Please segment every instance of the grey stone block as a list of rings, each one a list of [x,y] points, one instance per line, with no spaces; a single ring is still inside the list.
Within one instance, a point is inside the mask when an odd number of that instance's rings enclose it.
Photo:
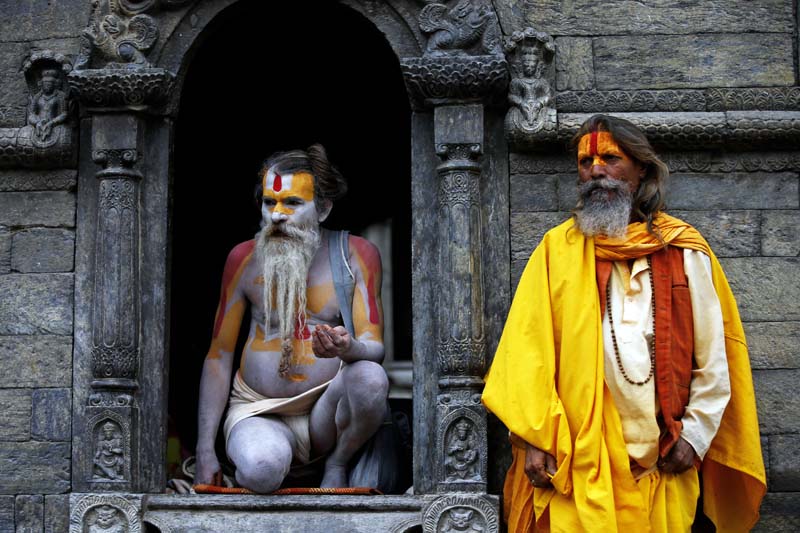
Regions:
[[[541,240],[545,233],[568,218],[569,214],[557,212],[535,212],[533,213],[512,213],[511,218],[511,250],[512,260],[521,259],[527,260],[527,259]]]
[[[800,435],[796,434],[769,435],[770,449],[770,489],[777,491],[800,491]]]
[[[567,174],[557,175],[558,182],[557,187],[559,199],[558,202],[560,211],[569,211],[574,208],[578,200],[577,185],[578,175],[577,177],[577,171],[573,174]]]
[[[66,336],[0,336],[0,387],[61,387],[72,386],[72,337]]]
[[[77,174],[74,170],[14,170],[0,170],[0,191],[23,191],[74,190],[76,186]]]
[[[797,282],[800,275],[800,264],[796,258],[723,258],[721,261],[738,304],[741,317],[745,321],[791,321],[800,320],[800,286]]]
[[[20,70],[29,49],[28,43],[18,42],[14,43],[8,42],[0,42],[0,102],[12,106],[26,106],[29,93],[24,75]],[[1,36],[5,28],[16,25],[3,23],[0,29]],[[15,4],[18,2],[4,2],[4,4]],[[18,127],[25,123],[13,124]],[[4,20],[14,20],[6,18],[4,13]],[[5,12],[6,5],[2,8]]]
[[[789,321],[787,322],[756,322],[744,323],[751,364],[753,368],[766,369],[782,369],[800,368],[800,322]]]
[[[754,533],[795,533],[800,530],[800,492],[791,492],[787,493],[767,493],[764,498],[761,508],[761,518],[752,531]]]
[[[0,494],[9,494],[28,493],[45,494],[64,493],[70,489],[70,443],[31,442],[0,442],[0,469],[4,474],[0,482]]]
[[[556,87],[559,92],[569,90],[580,91],[591,90],[594,86],[594,73],[592,47],[592,40],[588,38],[580,38],[560,37],[555,40],[556,46],[556,56],[555,60],[556,72]]]
[[[44,533],[63,533],[69,530],[69,495],[45,495],[44,522]]]
[[[63,229],[34,228],[26,230],[22,230],[13,235],[12,252],[12,267],[14,271],[27,273],[68,272],[73,270],[74,262],[74,250],[75,238],[74,231]]]
[[[15,524],[14,513],[15,500],[14,496],[0,496],[0,531],[5,532],[9,532],[14,531]]]
[[[20,441],[29,440],[31,428],[31,389],[0,389],[0,405],[2,408],[0,411],[0,440],[9,441]]]
[[[55,388],[53,389],[38,389],[33,391],[32,398],[31,434],[33,438],[38,440],[67,441],[71,438],[71,389],[63,388]]]
[[[793,61],[793,44],[791,34],[715,34],[700,35],[660,35],[657,39],[651,36],[601,37],[594,39],[594,63],[596,87],[601,90],[622,89],[651,89],[717,87],[759,87],[786,86],[794,84]]]
[[[760,431],[764,435],[770,435],[800,432],[800,396],[796,392],[796,385],[800,380],[800,369],[790,370],[754,370],[753,374],[756,396]]]
[[[57,192],[0,192],[0,225],[15,226],[29,226],[74,227],[75,223],[76,200],[74,193],[59,191]]]
[[[0,277],[0,293],[3,297],[0,301],[0,335],[23,335],[46,334],[67,335],[72,334],[73,320],[73,286],[74,282],[72,274],[10,274]]]
[[[767,482],[769,486],[771,486],[770,479],[771,479],[770,468],[770,455],[769,436],[761,435],[760,437],[762,454],[762,458],[765,469]]]
[[[525,267],[526,267],[527,263],[527,258],[523,259],[516,259],[512,260],[511,265],[511,286],[512,296],[515,291]]]
[[[733,173],[724,175],[710,174],[676,174],[671,176],[667,196],[667,209],[678,210],[748,209],[798,209],[798,179],[795,173]]]
[[[558,210],[557,180],[555,176],[539,175],[512,175],[510,181],[511,195],[510,193],[511,212],[554,211]]]
[[[42,533],[44,526],[44,498],[40,495],[17,495],[15,504],[16,533]]]
[[[787,211],[764,211],[762,215],[761,233],[762,243],[761,254],[765,256],[790,256],[794,257],[800,255],[800,219],[800,211],[795,210]]]
[[[4,274],[10,272],[11,266],[11,253],[12,233],[6,228],[0,225],[0,274]]]
[[[602,35],[611,32],[615,34],[682,34],[732,32],[793,32],[794,22],[791,3],[780,0],[769,0],[757,2],[746,0],[727,0],[723,2],[693,2],[687,3],[665,2],[594,2],[590,0],[538,0],[534,3],[526,2],[529,6],[526,11],[527,20],[539,30],[558,35]],[[518,2],[496,2],[498,11],[505,13],[512,10]]]
[[[721,210],[719,211],[670,211],[670,214],[691,224],[705,237],[715,254],[719,257],[743,257],[760,255],[760,212],[752,210]]]
[[[90,7],[80,0],[60,0],[45,2],[27,2],[7,1],[3,2],[4,15],[15,23],[0,25],[0,41],[28,41],[79,35],[81,31],[86,25],[90,12]]]

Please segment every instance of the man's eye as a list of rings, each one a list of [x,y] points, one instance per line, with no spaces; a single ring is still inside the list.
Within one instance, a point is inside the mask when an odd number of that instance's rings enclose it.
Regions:
[[[267,198],[263,199],[263,205],[267,206],[268,207],[273,207],[276,205],[276,201],[272,199],[268,199]]]
[[[583,166],[587,166],[591,163],[592,159],[593,158],[587,157],[585,157],[579,160],[579,165]]]
[[[303,202],[301,199],[293,198],[288,198],[285,203],[290,206],[298,206],[303,204]]]
[[[608,162],[613,162],[618,161],[622,158],[616,155],[609,154],[603,156],[603,159]]]

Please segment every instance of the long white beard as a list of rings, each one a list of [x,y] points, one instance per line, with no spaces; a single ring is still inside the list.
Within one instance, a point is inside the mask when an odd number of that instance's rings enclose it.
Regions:
[[[575,212],[577,228],[586,236],[604,235],[613,238],[621,238],[625,236],[629,224],[632,207],[632,193],[627,182],[609,178],[604,178],[599,180],[591,180],[579,185],[578,189],[580,200]]]
[[[291,357],[293,353],[293,338],[296,327],[303,331],[306,321],[306,304],[307,278],[311,264],[321,242],[319,228],[316,226],[303,228],[284,224],[278,227],[270,222],[256,235],[257,249],[257,258],[262,266],[262,274],[264,282],[263,293],[263,302],[265,321],[264,327],[265,337],[269,331],[271,312],[277,314],[281,346],[281,359],[278,374],[285,378],[289,374]]]

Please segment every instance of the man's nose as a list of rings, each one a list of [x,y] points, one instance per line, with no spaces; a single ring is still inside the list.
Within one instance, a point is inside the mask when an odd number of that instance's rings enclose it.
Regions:
[[[596,160],[592,163],[591,172],[591,177],[594,179],[602,179],[606,177],[606,165],[601,164]]]
[[[288,219],[288,217],[286,214],[276,210],[272,212],[271,217],[272,222],[276,224],[280,224]]]

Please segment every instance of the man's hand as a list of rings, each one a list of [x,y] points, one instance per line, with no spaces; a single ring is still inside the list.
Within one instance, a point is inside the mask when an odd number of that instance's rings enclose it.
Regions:
[[[552,487],[551,479],[556,472],[557,463],[555,457],[531,445],[526,443],[525,471],[533,486],[539,488],[548,488]]]
[[[219,486],[223,486],[222,471],[215,452],[202,452],[198,451],[196,456],[194,484],[207,484]]]
[[[323,324],[317,325],[312,335],[312,348],[315,355],[322,358],[329,358],[338,357],[348,352],[351,346],[352,340],[350,335],[344,326],[337,326],[333,328]]]
[[[678,474],[687,470],[693,466],[695,460],[696,454],[692,446],[684,438],[679,438],[665,458],[658,459],[658,467],[662,472]]]

